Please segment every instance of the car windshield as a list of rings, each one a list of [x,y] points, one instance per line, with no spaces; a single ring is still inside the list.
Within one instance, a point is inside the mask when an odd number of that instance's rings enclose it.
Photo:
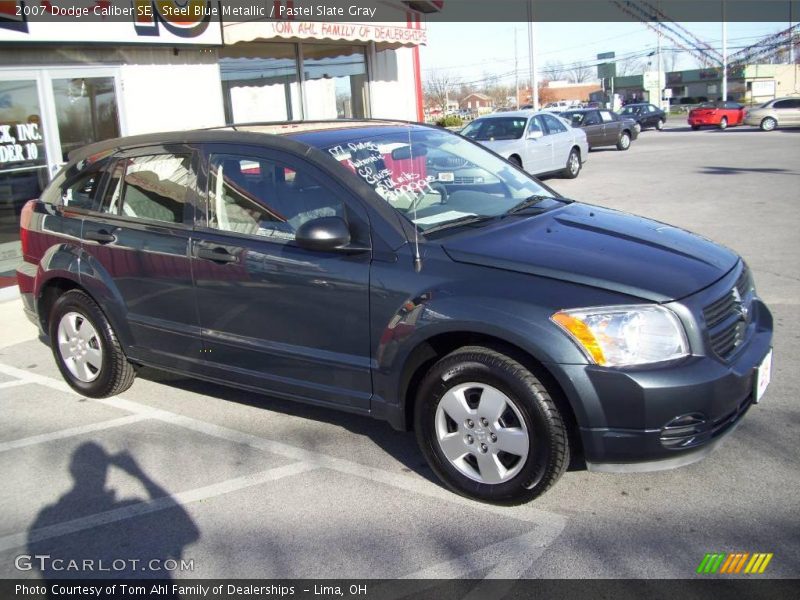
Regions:
[[[390,205],[423,231],[446,229],[452,226],[489,220],[509,214],[525,214],[536,213],[563,205],[564,201],[554,198],[553,194],[531,177],[480,146],[444,130],[414,126],[406,127],[352,128],[338,130],[335,135],[322,138],[306,137],[306,141],[328,153],[345,168],[361,177]],[[522,203],[534,198],[535,202],[521,210]]]
[[[634,114],[638,113],[641,109],[641,107],[639,106],[627,106],[622,109],[621,114]]]
[[[527,118],[523,117],[494,117],[475,120],[462,130],[461,134],[468,138],[480,141],[491,141],[520,139],[524,133],[527,122]]]
[[[704,102],[699,105],[698,108],[716,108],[720,107],[720,104],[716,102]]]

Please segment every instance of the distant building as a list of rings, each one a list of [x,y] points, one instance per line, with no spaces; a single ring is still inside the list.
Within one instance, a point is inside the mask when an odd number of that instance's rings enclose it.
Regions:
[[[493,105],[492,99],[487,95],[479,93],[471,93],[462,99],[460,103],[460,109],[481,113],[491,112]]]
[[[749,104],[760,104],[776,97],[796,95],[800,94],[800,65],[784,64],[753,64],[732,68],[728,78],[728,100]],[[665,89],[670,104],[691,104],[720,99],[722,94],[721,68],[707,68],[670,72],[666,73]],[[614,78],[614,89],[626,102],[641,101],[657,103],[659,98],[651,98],[645,87],[644,74]]]

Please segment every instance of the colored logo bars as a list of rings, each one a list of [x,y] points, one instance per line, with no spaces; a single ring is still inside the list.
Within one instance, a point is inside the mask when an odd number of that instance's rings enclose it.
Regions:
[[[701,574],[759,574],[764,573],[773,556],[773,553],[755,553],[740,552],[736,553],[707,553],[697,568],[696,573]]]

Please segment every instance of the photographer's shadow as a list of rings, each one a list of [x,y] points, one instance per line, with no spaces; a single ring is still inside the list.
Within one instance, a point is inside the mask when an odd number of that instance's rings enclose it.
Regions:
[[[170,494],[145,473],[131,455],[125,452],[110,456],[97,442],[85,442],[72,453],[69,469],[74,481],[73,487],[56,502],[41,509],[28,531],[28,550],[33,563],[45,581],[61,579],[173,579],[173,572],[181,570],[186,546],[198,540],[200,532],[190,516]],[[116,490],[106,488],[109,467],[116,467],[139,481],[148,495],[148,499],[136,498],[116,499]]]

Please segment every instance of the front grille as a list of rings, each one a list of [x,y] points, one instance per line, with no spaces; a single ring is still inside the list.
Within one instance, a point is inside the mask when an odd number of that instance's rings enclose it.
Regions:
[[[706,306],[703,310],[703,315],[711,347],[715,354],[724,359],[729,358],[744,340],[747,326],[752,286],[749,271],[744,267],[733,288],[719,299]]]

